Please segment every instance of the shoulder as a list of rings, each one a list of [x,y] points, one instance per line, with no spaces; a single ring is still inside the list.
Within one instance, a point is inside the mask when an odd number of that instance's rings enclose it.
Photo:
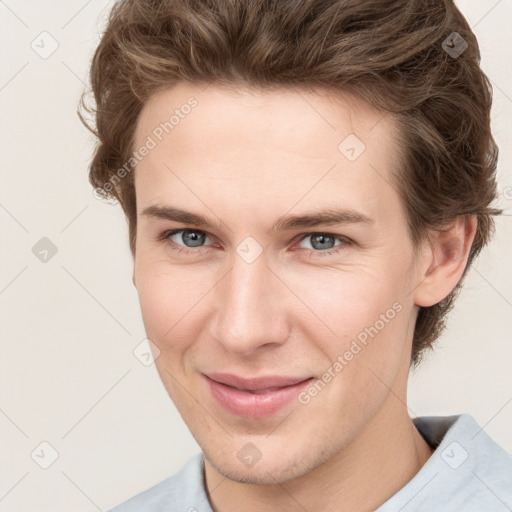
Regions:
[[[379,508],[377,512],[385,512],[396,510],[421,512],[435,510],[440,512],[457,510],[459,512],[480,512],[484,510],[507,511],[512,510],[512,456],[496,443],[470,415],[462,414],[457,416],[441,417],[421,417],[413,420],[416,427],[431,446],[435,446],[435,451],[427,462],[409,483]]]
[[[146,490],[132,497],[109,511],[110,512],[139,512],[143,510],[147,512],[171,512],[175,511],[186,512],[211,512],[204,488],[203,469],[203,455],[199,453],[190,458],[184,466],[176,473]]]

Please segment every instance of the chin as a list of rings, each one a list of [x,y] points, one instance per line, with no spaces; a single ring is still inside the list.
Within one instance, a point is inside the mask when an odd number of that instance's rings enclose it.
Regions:
[[[255,467],[249,468],[242,468],[238,465],[230,463],[225,463],[225,461],[213,461],[209,458],[208,460],[218,473],[232,481],[245,484],[264,485],[273,485],[295,479],[299,474],[284,468],[278,467],[272,461],[264,463],[261,460]]]
[[[315,461],[311,461],[297,453],[297,454],[287,453],[288,459],[287,461],[282,453],[275,453],[270,457],[262,458],[251,467],[244,467],[244,464],[236,458],[233,460],[232,454],[221,451],[212,456],[209,451],[203,450],[204,457],[216,471],[225,477],[233,481],[246,484],[265,485],[272,485],[281,484],[298,478],[308,473],[313,469],[324,462],[323,460]]]

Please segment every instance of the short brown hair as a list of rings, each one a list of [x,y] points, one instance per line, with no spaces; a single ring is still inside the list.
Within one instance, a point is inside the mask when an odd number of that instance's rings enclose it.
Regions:
[[[410,235],[415,246],[432,230],[440,230],[459,215],[474,214],[478,218],[477,230],[464,275],[475,257],[489,240],[494,228],[493,216],[502,212],[490,206],[497,195],[495,178],[498,151],[490,130],[491,86],[480,67],[480,54],[476,38],[464,17],[451,0],[120,0],[112,8],[106,29],[92,59],[90,78],[96,106],[88,107],[83,94],[79,110],[80,118],[98,139],[89,174],[91,184],[102,194],[119,200],[128,220],[131,252],[135,254],[136,222],[136,202],[133,172],[123,172],[123,180],[115,173],[130,160],[138,117],[145,102],[152,94],[179,82],[212,83],[234,87],[273,88],[308,87],[351,92],[399,119],[403,151],[401,165],[394,177],[408,220]],[[462,279],[450,294],[436,305],[420,308],[415,327],[411,364],[418,365],[421,355],[439,336],[461,285]],[[94,115],[95,127],[91,127],[81,113],[82,109]],[[464,50],[458,55],[446,51],[453,47]]]

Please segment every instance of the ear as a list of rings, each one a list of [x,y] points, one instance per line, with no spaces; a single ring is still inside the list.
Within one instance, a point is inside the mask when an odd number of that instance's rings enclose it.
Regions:
[[[133,266],[132,279],[133,284],[136,288],[135,272],[135,265]]]
[[[430,243],[426,243],[419,267],[419,283],[414,292],[415,305],[426,307],[436,304],[446,297],[455,287],[461,278],[465,269],[476,231],[477,220],[475,215],[463,215],[456,218],[448,228],[441,232],[433,232]]]

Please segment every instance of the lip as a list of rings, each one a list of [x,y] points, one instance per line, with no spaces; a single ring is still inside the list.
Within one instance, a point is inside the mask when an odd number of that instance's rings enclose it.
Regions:
[[[220,406],[229,413],[246,418],[255,419],[269,417],[288,404],[299,394],[302,389],[310,383],[313,377],[298,377],[270,376],[251,378],[244,378],[229,374],[213,373],[204,376],[209,386],[211,395]]]

